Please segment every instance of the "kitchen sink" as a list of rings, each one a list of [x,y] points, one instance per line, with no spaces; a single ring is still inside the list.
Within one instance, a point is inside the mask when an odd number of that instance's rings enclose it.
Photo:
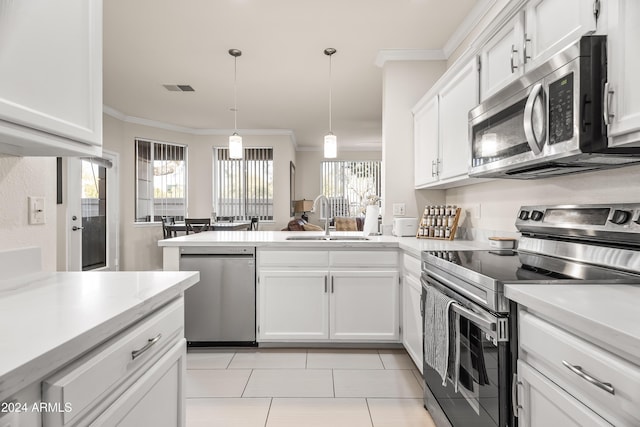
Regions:
[[[360,236],[321,236],[316,235],[312,236],[290,236],[285,239],[287,240],[310,241],[365,241],[370,239],[368,237]]]

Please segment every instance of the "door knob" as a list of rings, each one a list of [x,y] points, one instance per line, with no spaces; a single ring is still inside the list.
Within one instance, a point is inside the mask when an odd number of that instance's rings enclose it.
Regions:
[[[84,227],[73,226],[72,229],[72,231],[82,230]]]

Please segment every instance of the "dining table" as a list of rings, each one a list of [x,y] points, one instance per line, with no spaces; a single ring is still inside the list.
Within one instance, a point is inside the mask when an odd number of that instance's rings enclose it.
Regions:
[[[239,221],[237,222],[217,222],[213,223],[209,226],[209,230],[215,231],[228,230],[248,230],[251,224],[250,222]],[[180,232],[186,233],[186,226],[184,222],[177,222],[174,224],[170,224],[164,225],[170,234],[171,237],[177,237],[179,231]]]

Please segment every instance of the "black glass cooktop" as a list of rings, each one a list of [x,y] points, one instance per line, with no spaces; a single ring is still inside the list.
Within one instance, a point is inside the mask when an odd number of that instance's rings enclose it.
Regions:
[[[640,277],[632,274],[593,265],[580,263],[553,257],[510,250],[469,250],[465,251],[427,251],[426,262],[445,267],[453,274],[461,274],[468,277],[475,275],[487,280],[503,283],[512,283],[521,281],[578,280],[588,280],[592,281],[605,280],[638,280]]]

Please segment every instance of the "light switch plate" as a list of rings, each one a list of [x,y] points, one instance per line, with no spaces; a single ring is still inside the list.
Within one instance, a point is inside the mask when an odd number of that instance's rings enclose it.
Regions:
[[[45,224],[45,197],[40,197],[28,196],[28,216],[29,224],[33,225],[38,224]]]
[[[405,215],[405,203],[394,203],[393,206],[393,215],[401,216]]]

